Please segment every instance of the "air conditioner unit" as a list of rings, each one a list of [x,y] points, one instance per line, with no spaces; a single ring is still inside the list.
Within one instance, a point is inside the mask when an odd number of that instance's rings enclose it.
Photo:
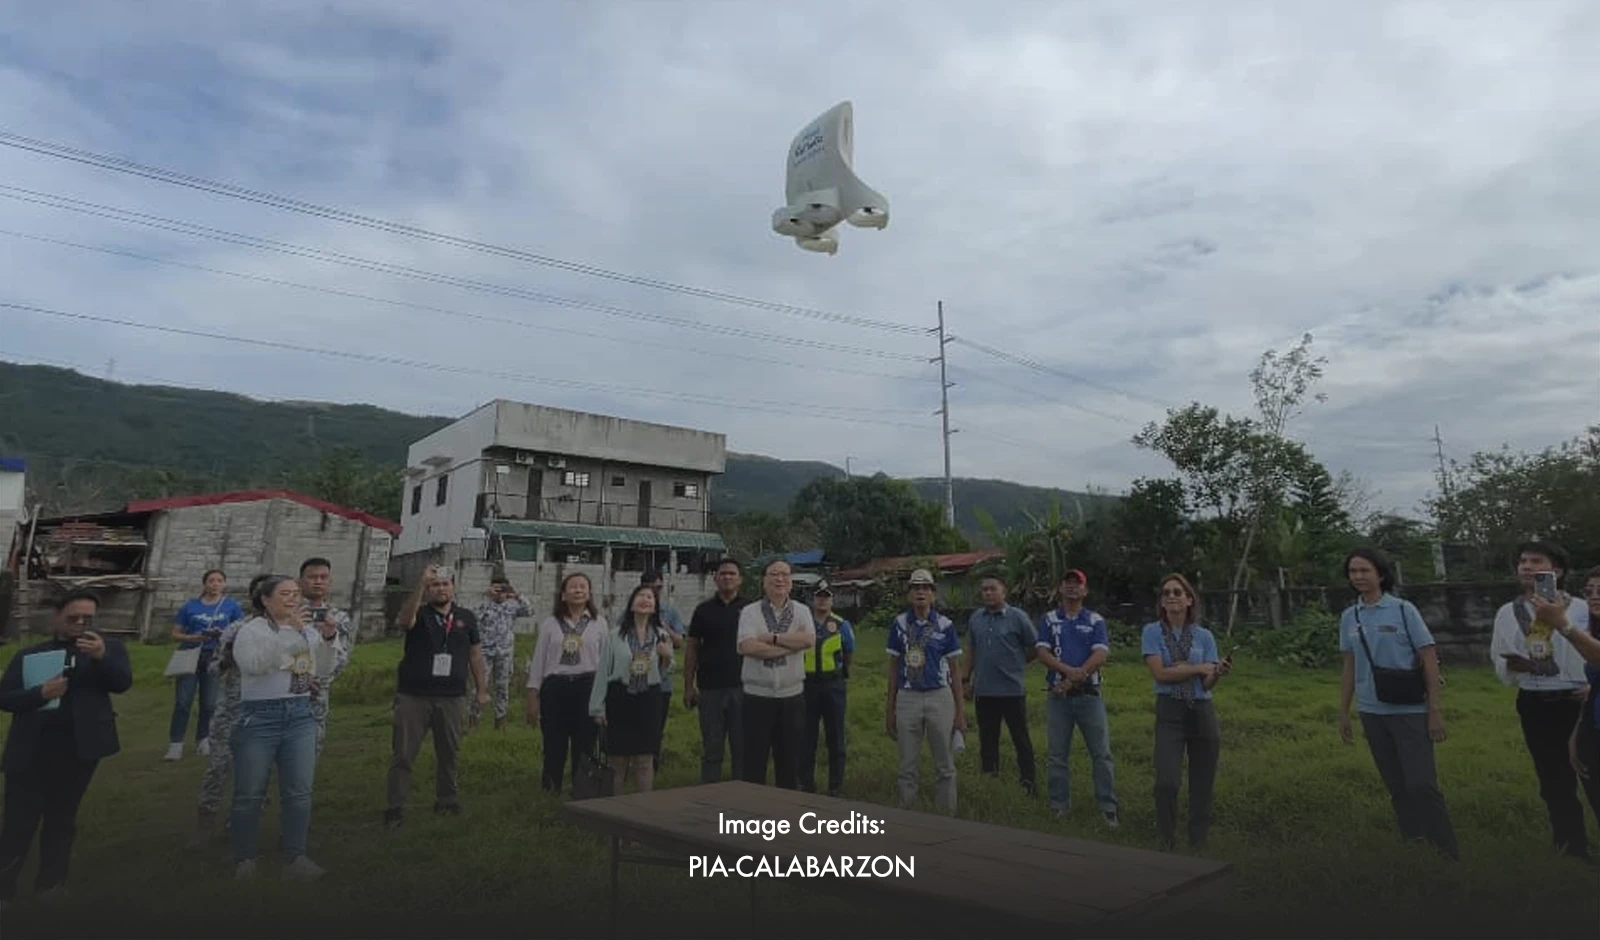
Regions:
[[[564,458],[552,456],[547,458],[547,465],[552,468],[557,469],[562,469],[566,467],[566,462]]]
[[[536,461],[535,455],[523,452],[519,452],[515,455],[514,462],[519,465],[533,465]]]

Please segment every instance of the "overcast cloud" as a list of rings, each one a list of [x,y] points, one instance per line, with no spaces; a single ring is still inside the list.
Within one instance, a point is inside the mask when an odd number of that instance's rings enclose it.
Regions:
[[[1553,445],[1594,422],[1600,299],[1600,121],[1600,9],[1590,2],[1261,4],[829,3],[111,3],[35,5],[0,34],[0,129],[618,272],[928,329],[941,299],[954,335],[1041,362],[1066,375],[1047,375],[952,345],[954,473],[1113,492],[1166,466],[1128,441],[1143,423],[1193,399],[1247,414],[1254,360],[1310,331],[1328,363],[1327,399],[1292,428],[1333,468],[1362,476],[1386,505],[1408,510],[1431,490],[1436,423],[1449,453]],[[483,370],[475,375],[339,360],[1,309],[0,359],[78,363],[125,380],[174,382],[272,398],[327,399],[454,416],[497,396],[723,431],[732,449],[917,476],[941,473],[934,339],[705,300],[363,229],[0,147],[0,184],[636,313],[792,338],[789,344],[404,278],[0,198],[0,229],[436,308],[395,306],[0,235],[0,301]],[[768,228],[782,197],[784,148],[804,123],[843,98],[855,102],[857,171],[893,205],[886,231],[844,229],[838,256],[807,254]],[[560,385],[569,379],[692,396],[692,401]]]

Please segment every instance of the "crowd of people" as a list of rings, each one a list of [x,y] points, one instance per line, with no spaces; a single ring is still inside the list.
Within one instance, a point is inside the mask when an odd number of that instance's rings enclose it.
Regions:
[[[758,598],[743,598],[741,564],[725,558],[715,568],[716,594],[697,605],[687,623],[664,601],[662,576],[647,573],[611,623],[597,608],[588,576],[569,572],[538,628],[526,678],[526,720],[543,733],[542,787],[559,795],[585,755],[598,754],[611,768],[613,793],[652,789],[682,650],[682,707],[699,713],[701,783],[721,781],[726,757],[733,779],[785,787],[845,796],[847,688],[859,636],[833,609],[833,590],[822,581],[805,603],[793,596],[793,572],[780,560],[766,566]],[[1057,604],[1036,620],[1010,603],[1003,579],[986,576],[964,635],[937,603],[938,585],[929,570],[916,570],[909,579],[904,608],[888,625],[884,731],[898,749],[898,797],[905,807],[918,801],[924,749],[932,759],[934,807],[954,813],[958,796],[955,756],[964,746],[969,701],[975,708],[982,773],[998,776],[1003,729],[1014,746],[1021,789],[1035,795],[1035,757],[1028,720],[1028,667],[1042,665],[1047,736],[1045,803],[1058,816],[1069,812],[1072,736],[1083,733],[1099,820],[1117,828],[1120,808],[1101,674],[1113,651],[1106,618],[1087,606],[1088,576],[1069,569],[1057,585]],[[357,641],[349,616],[328,603],[332,564],[312,557],[294,575],[258,575],[246,589],[247,608],[227,599],[225,572],[207,571],[200,594],[174,617],[174,706],[167,760],[181,760],[189,715],[198,693],[197,751],[206,759],[199,786],[197,842],[213,837],[227,778],[233,781],[226,827],[239,878],[255,875],[261,814],[272,774],[278,777],[285,875],[312,880],[325,872],[306,854],[316,767],[325,740],[331,692]],[[0,835],[0,902],[9,902],[36,832],[41,843],[36,892],[63,895],[80,803],[101,760],[120,752],[111,697],[128,691],[134,680],[125,646],[94,631],[99,602],[91,592],[73,591],[56,600],[52,637],[15,654],[0,681],[0,708],[14,715],[0,764],[6,780]],[[1559,591],[1568,563],[1558,546],[1530,541],[1517,551],[1516,573],[1523,590],[1495,616],[1490,657],[1502,682],[1517,687],[1516,708],[1558,849],[1589,858],[1579,787],[1600,810],[1600,568],[1585,576],[1580,600]],[[1395,596],[1393,567],[1379,552],[1357,548],[1343,571],[1357,597],[1339,619],[1343,658],[1338,735],[1353,743],[1352,703],[1404,839],[1429,842],[1451,859],[1460,853],[1434,761],[1434,745],[1445,740],[1437,643],[1415,604]],[[496,730],[508,725],[515,619],[533,614],[526,600],[502,577],[474,610],[458,605],[453,570],[429,565],[398,613],[404,651],[397,669],[384,823],[401,827],[409,801],[411,768],[431,732],[436,760],[435,813],[460,814],[459,756],[464,737],[491,708]],[[1179,787],[1188,769],[1188,844],[1200,849],[1209,835],[1221,739],[1214,697],[1234,662],[1201,621],[1199,596],[1186,577],[1172,573],[1157,585],[1158,617],[1141,630],[1139,654],[1151,680],[1155,819],[1163,847],[1177,843]],[[817,786],[819,747],[826,753],[826,783]]]

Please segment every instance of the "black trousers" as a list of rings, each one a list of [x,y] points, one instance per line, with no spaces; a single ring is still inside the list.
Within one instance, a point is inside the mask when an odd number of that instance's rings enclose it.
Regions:
[[[542,785],[547,791],[558,793],[562,791],[564,771],[569,766],[576,777],[579,756],[592,748],[596,735],[596,727],[588,712],[589,701],[595,678],[591,673],[578,676],[553,675],[545,678],[540,689],[540,722],[543,733],[543,756]]]
[[[76,755],[70,738],[64,745],[49,742],[42,747],[28,770],[6,774],[3,817],[0,821],[0,901],[11,901],[15,896],[17,882],[35,835],[40,829],[40,863],[35,880],[35,890],[41,892],[64,884],[67,878],[71,853],[76,833],[76,817],[83,797],[97,768],[98,761],[82,761]]]
[[[816,765],[818,744],[825,739],[828,765],[828,791],[831,796],[841,790],[844,782],[845,750],[846,681],[836,673],[829,677],[807,678],[804,688],[805,708],[804,740],[800,754],[799,783],[801,788],[809,792],[816,791]],[[819,740],[819,724],[822,732]]]
[[[1016,755],[1019,778],[1025,789],[1032,792],[1035,785],[1035,757],[1027,722],[1027,701],[1025,696],[978,696],[975,701],[979,735],[981,772],[998,776],[999,767],[1000,729],[1003,722],[1009,733]]]
[[[1417,713],[1385,715],[1361,713],[1359,717],[1377,770],[1389,794],[1402,838],[1408,841],[1427,841],[1450,858],[1459,859],[1459,848],[1445,799],[1437,779],[1434,744],[1427,731],[1427,714]]]
[[[783,699],[752,695],[747,692],[743,695],[743,726],[744,734],[743,779],[747,782],[765,785],[769,755],[772,763],[776,787],[786,789],[798,789],[797,775],[804,732],[805,702],[803,692]]]
[[[1170,695],[1157,695],[1153,750],[1155,786],[1154,793],[1158,833],[1163,846],[1170,849],[1176,842],[1178,795],[1187,753],[1189,780],[1189,813],[1188,834],[1191,847],[1202,848],[1206,845],[1213,816],[1214,785],[1220,756],[1220,728],[1213,702],[1207,699],[1186,703]]]
[[[1578,756],[1588,772],[1587,778],[1579,778],[1592,810],[1600,820],[1600,730],[1597,730],[1591,715],[1585,721],[1578,734]]]
[[[1522,691],[1517,695],[1516,706],[1526,744],[1538,778],[1540,795],[1547,807],[1554,845],[1569,856],[1588,857],[1588,842],[1584,812],[1578,794],[1578,778],[1569,760],[1568,742],[1583,705],[1568,692],[1545,693]]]
[[[661,764],[661,755],[664,744],[664,736],[673,703],[674,692],[668,690],[661,691],[662,699],[662,705],[659,726],[660,741],[653,755],[653,765],[655,770],[659,771]]]

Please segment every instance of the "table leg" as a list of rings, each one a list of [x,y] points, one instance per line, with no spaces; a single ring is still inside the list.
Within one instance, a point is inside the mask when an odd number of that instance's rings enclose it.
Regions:
[[[750,920],[751,936],[754,937],[758,935],[757,901],[757,879],[752,877],[748,879],[750,887],[749,897],[750,905]]]
[[[619,936],[617,932],[620,852],[620,838],[612,835],[610,843],[610,935],[613,939]]]

